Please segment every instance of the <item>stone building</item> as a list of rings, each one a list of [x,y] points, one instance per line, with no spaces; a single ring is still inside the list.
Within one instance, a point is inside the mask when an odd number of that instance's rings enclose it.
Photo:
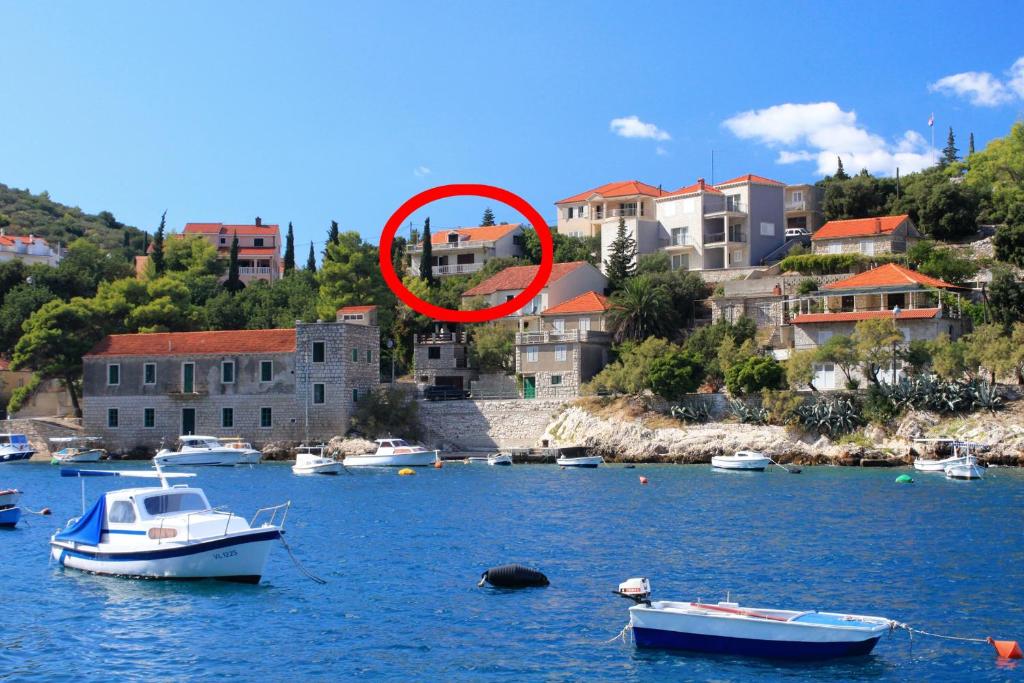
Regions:
[[[103,438],[108,449],[157,448],[162,440],[169,445],[181,434],[206,434],[216,436],[239,436],[258,445],[273,441],[321,441],[346,432],[359,398],[379,387],[379,328],[366,320],[345,322],[343,308],[336,322],[299,323],[294,329],[108,335],[83,358],[83,425],[88,432]]]
[[[904,253],[921,235],[907,214],[870,218],[830,221],[821,226],[811,237],[812,254],[859,254],[869,256],[877,254]]]
[[[433,333],[415,335],[413,354],[414,374],[417,384],[423,386],[444,386],[462,389],[468,389],[472,380],[478,379],[478,369],[473,366],[470,351],[470,342],[465,331],[455,331],[442,327]]]

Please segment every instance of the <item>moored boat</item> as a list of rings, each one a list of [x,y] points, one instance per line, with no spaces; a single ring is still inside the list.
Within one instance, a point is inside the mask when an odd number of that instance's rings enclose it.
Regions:
[[[161,467],[232,466],[239,464],[243,456],[239,449],[225,446],[215,437],[194,435],[180,436],[174,450],[162,449],[152,458],[154,464]]]
[[[594,468],[604,463],[603,457],[600,456],[590,455],[587,448],[583,446],[564,446],[556,449],[557,455],[555,463],[564,468],[568,467],[581,468]]]
[[[513,464],[512,455],[505,453],[497,453],[487,457],[487,464],[493,466],[510,466]]]
[[[51,536],[51,556],[62,566],[99,574],[126,577],[175,579],[210,578],[247,583],[258,583],[262,576],[271,545],[280,539],[290,502],[258,510],[251,521],[227,511],[212,508],[201,488],[177,485],[171,488],[169,478],[195,477],[190,473],[164,473],[157,464],[156,471],[61,469],[61,477],[114,476],[158,478],[160,487],[132,488],[106,492],[80,517],[70,519],[65,528]]]
[[[980,479],[984,476],[982,469],[978,464],[976,459],[973,455],[969,455],[964,458],[964,461],[948,465],[944,471],[946,477],[953,479],[962,479],[967,480]]]
[[[345,467],[416,467],[429,466],[439,459],[439,451],[433,450],[428,450],[421,446],[412,445],[401,439],[388,438],[376,440],[377,448],[376,453],[346,456],[343,462]]]
[[[26,435],[14,433],[0,433],[0,463],[5,463],[29,460],[35,454],[35,450],[31,445]]]
[[[0,508],[15,506],[19,502],[22,492],[17,489],[6,489],[4,490],[0,490]]]
[[[819,659],[870,654],[882,635],[899,625],[887,618],[843,613],[741,607],[738,603],[728,601],[711,604],[696,602],[650,601],[650,585],[646,579],[634,578],[620,584],[618,593],[638,603],[629,608],[630,622],[634,642],[638,648],[648,648],[684,650],[706,653],[786,659]]]
[[[240,437],[221,437],[218,440],[222,446],[239,452],[239,457],[238,464],[242,465],[251,464],[260,464],[262,457],[262,452],[256,449],[248,442],[243,441]]]
[[[86,463],[92,463],[99,462],[106,454],[105,449],[90,446],[91,442],[99,441],[99,437],[83,436],[72,436],[70,437],[55,437],[50,439],[51,443],[62,447],[51,455],[51,464]]]
[[[21,511],[17,504],[20,498],[21,491],[14,489],[8,489],[4,490],[0,490],[0,527],[12,527],[16,525],[20,519],[21,515]]]
[[[762,453],[754,451],[738,451],[734,455],[718,456],[713,456],[711,460],[711,464],[713,468],[725,470],[754,471],[764,471],[770,463],[770,458]]]
[[[326,446],[322,445],[314,446],[301,446],[296,449],[296,460],[292,468],[293,473],[299,475],[311,475],[315,474],[330,475],[338,475],[342,470],[342,464],[336,460],[325,456],[324,453]]]
[[[918,458],[914,460],[914,470],[928,472],[945,472],[948,467],[966,464],[968,458],[971,454],[972,448],[978,450],[986,447],[982,444],[960,441],[948,438],[915,438],[915,443],[927,446],[936,454],[944,455],[949,452],[948,457],[936,458]]]

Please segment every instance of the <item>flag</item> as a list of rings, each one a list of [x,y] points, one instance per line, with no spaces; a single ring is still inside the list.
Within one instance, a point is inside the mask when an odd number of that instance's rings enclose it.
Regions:
[[[929,118],[928,121],[928,126],[933,128],[934,124],[934,113],[932,113]]]

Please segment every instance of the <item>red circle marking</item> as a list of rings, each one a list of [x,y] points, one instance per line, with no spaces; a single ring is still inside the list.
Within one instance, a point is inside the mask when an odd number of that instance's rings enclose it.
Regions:
[[[395,295],[404,303],[419,313],[438,320],[456,322],[484,322],[515,313],[526,306],[546,285],[551,274],[553,262],[553,243],[551,233],[542,216],[527,202],[516,194],[495,186],[480,184],[449,184],[428,189],[410,198],[395,211],[385,225],[379,244],[379,262],[384,280]],[[418,298],[404,286],[394,269],[391,259],[391,249],[395,233],[409,215],[421,207],[434,201],[457,196],[477,196],[499,201],[515,209],[529,220],[538,235],[541,247],[541,261],[537,274],[524,291],[510,300],[494,307],[477,310],[456,310],[440,307]]]

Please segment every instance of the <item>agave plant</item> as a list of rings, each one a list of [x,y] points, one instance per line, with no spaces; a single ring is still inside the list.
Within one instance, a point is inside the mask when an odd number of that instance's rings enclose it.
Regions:
[[[743,401],[734,399],[729,402],[733,413],[742,423],[759,425],[767,423],[769,416],[768,411],[761,406],[749,404]]]
[[[822,434],[834,436],[851,432],[864,423],[859,407],[851,397],[840,395],[822,398],[802,404],[796,411],[801,424],[807,428]]]
[[[677,419],[689,423],[706,423],[711,417],[710,410],[706,402],[702,400],[688,399],[684,403],[673,405],[670,409],[670,414]]]
[[[970,404],[973,409],[977,410],[982,409],[994,412],[1004,407],[1002,398],[996,385],[984,380],[975,380],[969,384],[970,400]]]

